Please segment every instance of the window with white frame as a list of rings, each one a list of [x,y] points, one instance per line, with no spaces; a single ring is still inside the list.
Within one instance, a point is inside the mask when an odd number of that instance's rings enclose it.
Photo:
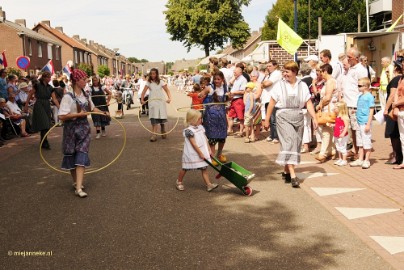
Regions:
[[[53,59],[53,55],[52,50],[53,44],[48,43],[47,47],[48,55],[48,59]]]
[[[38,48],[38,57],[42,58],[42,45],[38,40],[37,44]]]

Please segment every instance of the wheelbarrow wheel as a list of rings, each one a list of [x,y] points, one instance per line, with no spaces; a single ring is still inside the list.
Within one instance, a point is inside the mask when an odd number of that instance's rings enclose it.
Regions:
[[[245,186],[244,188],[243,186],[243,191],[244,195],[249,196],[251,196],[253,192],[253,189],[249,186]]]

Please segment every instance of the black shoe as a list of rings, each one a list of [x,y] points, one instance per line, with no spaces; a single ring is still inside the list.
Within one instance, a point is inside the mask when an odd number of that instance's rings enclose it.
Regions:
[[[51,150],[51,148],[48,142],[46,140],[42,145],[42,149]]]
[[[300,179],[297,177],[295,177],[291,179],[291,184],[293,188],[298,188],[300,185]]]
[[[282,172],[282,178],[284,181],[284,182],[288,184],[289,183],[291,183],[291,177],[289,173],[286,173]]]

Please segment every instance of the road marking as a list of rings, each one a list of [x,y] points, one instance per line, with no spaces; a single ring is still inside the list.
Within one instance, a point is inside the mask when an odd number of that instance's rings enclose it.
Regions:
[[[351,220],[354,219],[372,216],[376,215],[389,213],[397,211],[401,210],[400,209],[388,208],[360,208],[340,207],[335,207],[339,212],[343,214],[346,218]]]
[[[300,179],[308,179],[313,178],[324,177],[337,175],[340,173],[296,173],[297,177]]]
[[[315,192],[321,197],[326,196],[338,194],[353,192],[354,192],[366,189],[364,188],[329,188],[315,187],[310,188]]]
[[[404,237],[400,237],[382,236],[369,236],[392,255],[399,253],[404,252]]]

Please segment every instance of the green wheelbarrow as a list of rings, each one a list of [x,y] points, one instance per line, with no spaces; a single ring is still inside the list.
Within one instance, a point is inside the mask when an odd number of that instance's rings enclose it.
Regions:
[[[248,185],[256,175],[247,170],[234,162],[221,163],[219,160],[214,157],[210,157],[219,164],[215,167],[212,163],[205,159],[206,162],[214,169],[218,172],[216,179],[218,179],[222,176],[226,178],[230,182],[243,192],[243,194],[247,196],[251,196],[254,190]]]

